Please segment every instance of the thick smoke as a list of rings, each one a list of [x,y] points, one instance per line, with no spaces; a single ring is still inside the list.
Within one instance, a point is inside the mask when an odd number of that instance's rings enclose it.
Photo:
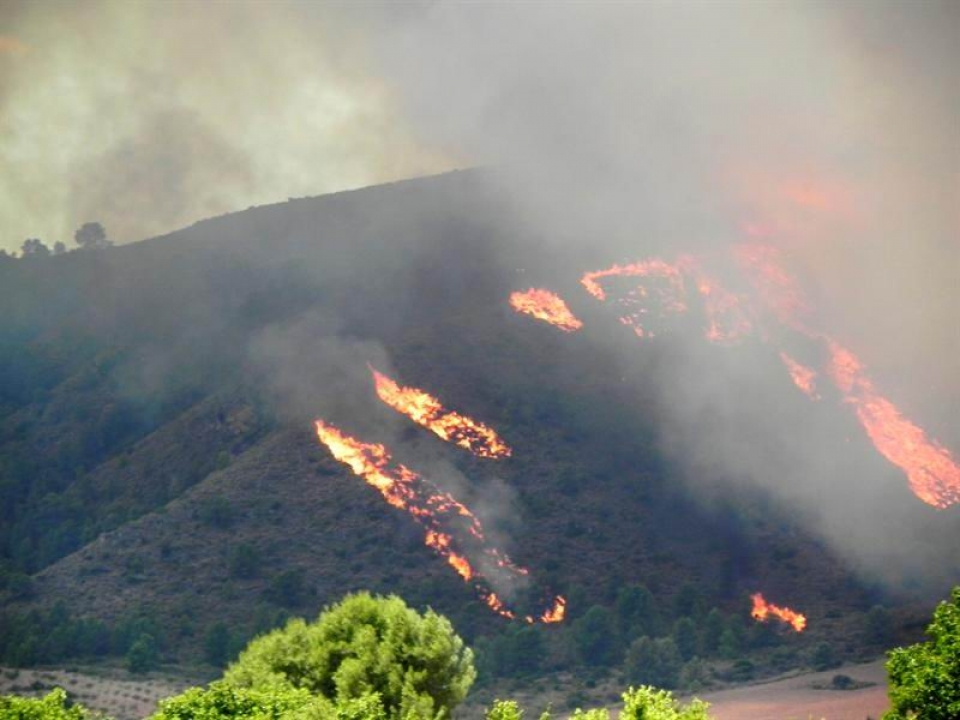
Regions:
[[[488,470],[468,478],[450,459],[460,451],[426,433],[410,433],[409,422],[387,407],[376,396],[368,364],[385,371],[390,377],[401,378],[389,362],[389,352],[377,341],[354,338],[336,319],[311,314],[281,326],[269,326],[250,345],[249,361],[265,393],[294,426],[309,427],[316,418],[332,423],[360,442],[384,444],[395,463],[402,463],[422,478],[428,486],[449,494],[468,508],[482,522],[486,547],[497,549],[510,556],[514,549],[510,531],[520,521],[516,490]],[[457,546],[501,599],[511,604],[531,588],[531,578],[498,568],[491,558],[477,551]],[[459,542],[467,534],[458,528],[443,526]]]
[[[633,5],[425,5],[400,17],[369,11],[355,17],[378,41],[384,72],[398,88],[420,137],[463,152],[474,161],[491,166],[539,230],[580,270],[599,269],[611,262],[689,251],[723,253],[751,224],[762,225],[807,287],[822,331],[839,336],[865,360],[880,390],[960,457],[960,434],[951,415],[960,397],[956,309],[960,304],[960,143],[960,8],[954,3],[640,3]],[[769,407],[770,359],[743,352],[718,362],[716,349],[690,343],[683,351],[688,361],[664,370],[661,397],[663,443],[687,467],[692,482],[743,480],[769,489],[793,515],[803,517],[870,575],[923,575],[926,562],[943,565],[923,550],[942,543],[933,527],[944,519],[887,484],[900,473],[882,462],[855,464],[845,446],[852,427],[821,424],[805,412]]]
[[[174,230],[197,220],[244,207],[428,173],[451,166],[449,160],[414,143],[396,109],[392,90],[369,70],[366,40],[341,21],[335,5],[320,14],[307,3],[187,3],[100,1],[79,3],[34,3],[0,0],[0,162],[4,175],[0,204],[1,248],[14,251],[28,236],[71,244],[74,230],[85,221],[101,221],[114,241],[127,242]]]

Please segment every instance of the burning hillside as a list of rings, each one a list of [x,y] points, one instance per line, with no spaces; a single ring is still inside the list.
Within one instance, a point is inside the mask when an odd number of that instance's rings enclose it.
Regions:
[[[517,312],[529,315],[554,326],[565,332],[573,332],[583,327],[583,323],[571,311],[563,299],[554,293],[544,289],[532,288],[523,292],[513,292],[510,297],[510,304]]]
[[[772,618],[782,621],[799,633],[803,632],[807,624],[806,616],[787,607],[781,607],[766,601],[762,593],[755,593],[750,596],[753,604],[751,615],[757,622],[765,622]]]
[[[483,424],[461,414],[447,410],[438,399],[420,389],[401,386],[385,375],[370,367],[378,396],[383,402],[420,425],[426,428],[442,439],[453,443],[479,457],[495,459],[509,457],[512,451],[509,446],[500,439],[495,431]]]
[[[779,253],[773,246],[752,242],[735,245],[732,255],[754,287],[753,297],[729,290],[706,270],[707,259],[683,254],[672,263],[658,257],[584,273],[580,281],[584,289],[597,300],[612,307],[620,323],[630,328],[639,338],[652,338],[668,329],[670,316],[686,314],[696,301],[705,321],[703,335],[710,342],[728,345],[742,341],[771,318],[783,328],[825,347],[832,359],[822,373],[831,379],[845,402],[853,407],[859,423],[879,453],[906,474],[911,489],[921,501],[941,509],[960,502],[960,469],[950,452],[936,441],[929,439],[921,428],[905,418],[893,402],[878,393],[855,354],[825,333],[811,327],[812,312],[797,281],[785,270]],[[813,401],[822,399],[817,383],[820,372],[799,362],[781,348],[777,352],[795,386]],[[769,343],[776,333],[760,332],[760,339]],[[510,303],[519,313],[529,311],[514,301],[515,292]],[[530,313],[555,325],[549,315]]]
[[[481,599],[497,614],[513,620],[517,614],[508,608],[502,598],[493,590],[489,576],[496,576],[503,582],[515,583],[529,574],[527,569],[516,565],[502,552],[488,543],[480,521],[468,508],[449,494],[440,490],[404,465],[392,462],[391,454],[383,445],[364,443],[345,434],[336,427],[318,419],[314,422],[318,438],[330,451],[332,455],[379,492],[390,505],[406,512],[425,529],[425,544],[446,560],[462,579],[472,585]],[[563,620],[565,600],[557,596],[539,616],[525,615],[527,622],[555,623]],[[482,557],[479,567],[468,559],[469,545]]]

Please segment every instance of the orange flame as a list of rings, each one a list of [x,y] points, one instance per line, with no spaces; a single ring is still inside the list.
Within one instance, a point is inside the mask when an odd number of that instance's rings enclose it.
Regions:
[[[392,462],[391,454],[382,444],[364,443],[347,435],[332,425],[318,419],[314,423],[318,438],[330,451],[334,458],[350,467],[353,473],[378,490],[391,506],[404,510],[425,528],[425,544],[446,560],[465,582],[471,582],[481,599],[495,612],[511,620],[516,616],[489,587],[485,578],[472,566],[453,535],[445,529],[446,525],[456,523],[465,524],[469,535],[481,544],[481,551],[491,565],[517,577],[527,576],[528,570],[516,565],[501,551],[486,544],[483,528],[477,517],[465,506],[449,494],[434,487],[419,475],[402,464]],[[558,604],[564,605],[563,597],[557,597],[553,608],[545,613],[543,622],[558,622],[552,618]]]
[[[654,333],[644,325],[645,315],[649,314],[648,308],[640,306],[652,293],[659,304],[662,314],[671,313],[681,313],[686,311],[683,271],[679,265],[672,265],[658,258],[653,258],[648,260],[626,265],[615,264],[608,269],[584,273],[580,281],[584,288],[596,299],[603,301],[608,299],[607,292],[598,281],[606,278],[617,277],[636,277],[661,280],[657,286],[649,288],[642,284],[630,290],[614,301],[628,311],[618,319],[623,324],[631,328],[638,337],[653,337]]]
[[[780,254],[775,247],[759,243],[744,243],[735,247],[734,254],[736,258],[752,280],[762,303],[784,325],[810,335],[804,324],[810,309],[799,286],[793,277],[782,267]]]
[[[512,451],[491,428],[468,417],[446,410],[437,399],[420,389],[400,386],[394,381],[368,365],[373,376],[378,397],[388,405],[434,433],[441,438],[468,450],[476,456],[486,458],[500,458],[509,457]]]
[[[707,321],[706,338],[713,343],[728,344],[738,341],[752,331],[752,324],[742,304],[740,296],[728,290],[706,274],[698,265],[693,264],[692,259],[688,259],[686,265],[695,276],[696,286],[703,300]]]
[[[948,450],[935,441],[928,439],[922,429],[905,418],[894,404],[878,392],[853,353],[828,336],[809,327],[806,317],[811,312],[797,283],[783,268],[777,250],[770,246],[758,244],[743,244],[736,249],[737,257],[753,278],[762,301],[783,324],[808,337],[827,343],[831,358],[827,373],[843,395],[846,402],[854,407],[858,420],[877,451],[906,474],[911,489],[918,498],[930,505],[941,509],[960,502],[960,469]],[[795,382],[803,388],[791,369]],[[784,358],[789,370],[791,364]]]
[[[894,404],[877,392],[869,378],[865,376],[861,363],[851,351],[831,339],[828,343],[831,355],[830,375],[848,403],[852,405],[862,426],[879,453],[906,473],[911,490],[923,501],[937,508],[945,508],[960,501],[960,469],[947,450],[935,441],[928,440],[923,430],[902,416]]]
[[[725,344],[736,342],[752,331],[752,324],[738,295],[728,290],[705,272],[698,258],[684,254],[673,264],[654,258],[627,265],[614,265],[604,270],[589,272],[583,275],[580,282],[591,295],[602,301],[608,299],[608,294],[599,281],[610,277],[636,277],[661,280],[660,285],[650,288],[642,284],[613,301],[631,310],[619,318],[621,324],[631,327],[638,337],[654,337],[653,333],[643,322],[650,313],[647,307],[632,308],[651,297],[660,305],[661,316],[670,313],[683,313],[687,311],[687,280],[690,280],[702,298],[707,324],[705,335],[711,342]]]
[[[819,400],[820,397],[816,389],[816,382],[817,374],[815,370],[798,362],[782,350],[779,354],[782,361],[786,367],[795,385],[799,389],[812,400]]]
[[[803,632],[806,627],[807,621],[805,616],[788,608],[775,605],[767,602],[760,592],[751,595],[753,606],[751,615],[757,622],[765,622],[772,616],[788,624],[798,633]]]
[[[573,332],[583,327],[583,323],[574,315],[562,298],[548,290],[531,288],[523,292],[515,292],[510,295],[510,304],[516,312],[526,314],[555,326],[565,332]]]
[[[556,599],[553,607],[549,609],[539,618],[541,622],[546,624],[562,622],[564,620],[566,608],[566,599],[562,596],[558,596]]]

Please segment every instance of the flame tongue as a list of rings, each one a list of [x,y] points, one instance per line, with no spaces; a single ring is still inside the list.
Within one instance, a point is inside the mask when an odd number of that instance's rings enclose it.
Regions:
[[[922,501],[939,508],[945,508],[960,501],[960,469],[947,450],[936,442],[928,439],[922,429],[903,417],[894,404],[877,392],[855,355],[831,339],[828,344],[831,356],[829,373],[846,401],[854,407],[857,417],[878,452],[905,472],[912,490]]]
[[[472,582],[479,596],[493,611],[511,620],[515,615],[492,590],[486,580],[469,561],[448,526],[465,526],[468,533],[480,547],[480,551],[490,566],[515,577],[522,577],[528,574],[527,570],[514,564],[504,553],[486,543],[482,526],[477,517],[465,506],[449,494],[434,487],[419,475],[402,464],[392,462],[390,453],[383,444],[364,443],[347,435],[331,424],[317,418],[315,425],[318,438],[330,451],[334,458],[348,466],[353,472],[379,491],[389,504],[408,513],[425,528],[425,544],[447,560],[449,565],[467,582]],[[563,617],[564,598],[558,596],[549,610],[540,618],[542,622],[559,622]]]
[[[877,451],[906,474],[911,489],[921,501],[938,508],[944,508],[960,502],[960,469],[948,450],[935,441],[928,438],[922,429],[903,417],[896,405],[877,391],[858,358],[849,350],[827,335],[809,327],[807,318],[810,310],[797,283],[782,267],[779,254],[774,247],[758,244],[743,244],[736,249],[737,258],[753,279],[761,300],[780,322],[809,338],[826,343],[830,356],[830,362],[826,372],[848,403],[854,407],[858,420]],[[799,365],[785,354],[780,354],[798,387],[812,397],[812,370]]]
[[[805,616],[786,607],[781,607],[767,602],[760,592],[751,595],[751,599],[754,604],[750,615],[759,622],[765,622],[771,617],[776,618],[788,624],[798,633],[803,632],[806,627],[807,621]]]
[[[562,622],[565,616],[566,604],[566,599],[559,595],[554,601],[554,605],[543,614],[539,619],[542,622],[546,624]]]
[[[795,385],[799,389],[812,400],[819,400],[821,396],[817,393],[816,386],[816,382],[817,374],[815,370],[797,361],[784,351],[779,353],[781,359],[788,371]]]
[[[520,313],[526,314],[555,326],[565,332],[573,332],[583,327],[583,323],[574,315],[562,298],[548,290],[532,288],[523,292],[515,292],[510,295],[510,303],[514,310]]]
[[[614,265],[604,270],[589,272],[583,275],[580,282],[588,292],[597,299],[620,305],[624,314],[618,319],[622,324],[631,328],[641,338],[654,336],[648,321],[652,319],[662,320],[666,315],[686,313],[688,306],[688,287],[694,287],[700,296],[707,324],[704,336],[713,343],[729,344],[735,342],[751,332],[752,324],[738,295],[726,289],[704,270],[699,259],[690,255],[682,255],[672,264],[656,258],[626,265]],[[627,278],[631,277],[642,279],[638,286],[611,299],[600,281],[609,278]],[[647,304],[651,301],[659,308],[659,317],[653,316]]]
[[[587,291],[598,300],[611,302],[620,306],[621,315],[618,321],[633,330],[638,337],[653,337],[655,332],[649,327],[650,311],[646,304],[652,299],[659,307],[661,319],[669,313],[682,313],[686,311],[686,294],[682,269],[657,258],[626,265],[616,264],[607,269],[585,273],[580,282]],[[642,278],[643,282],[614,298],[608,298],[608,292],[599,282],[608,278]]]
[[[511,455],[511,448],[499,438],[496,432],[487,426],[468,417],[446,410],[437,399],[420,389],[400,386],[390,378],[370,367],[375,383],[377,395],[386,404],[428,429],[441,438],[468,450],[476,456],[486,458],[505,458]]]

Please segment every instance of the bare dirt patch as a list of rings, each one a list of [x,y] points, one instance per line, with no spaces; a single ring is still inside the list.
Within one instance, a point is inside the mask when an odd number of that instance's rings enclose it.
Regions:
[[[889,707],[884,660],[878,660],[867,664],[849,665],[830,671],[793,676],[765,683],[705,693],[699,697],[711,703],[710,714],[718,720],[805,720],[809,718],[829,720],[864,720],[868,718],[879,718]],[[871,685],[848,690],[839,690],[830,688],[832,678],[838,674],[845,674],[857,682]]]

